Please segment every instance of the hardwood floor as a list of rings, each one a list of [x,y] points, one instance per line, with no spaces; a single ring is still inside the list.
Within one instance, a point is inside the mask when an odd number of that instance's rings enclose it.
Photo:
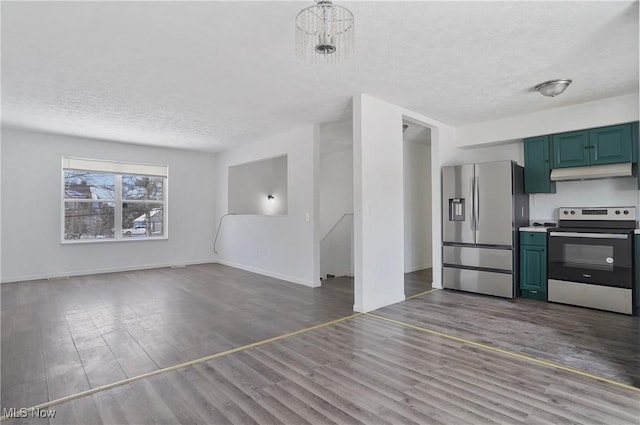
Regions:
[[[501,348],[573,367],[635,386],[640,388],[640,318],[609,312],[519,298],[512,300],[446,290],[441,290],[428,295],[389,306],[376,311],[379,315]]]
[[[8,424],[219,423],[357,423],[529,423],[636,423],[640,413],[640,388],[640,355],[640,318],[522,299],[508,300],[450,291],[436,291],[378,310],[374,314],[400,322],[395,324],[371,315],[362,315],[173,371],[169,371],[49,407],[57,411],[54,419],[10,419]],[[176,269],[164,269],[2,285],[2,407],[27,407],[123,379],[352,315],[353,279],[337,278],[324,281],[322,288],[311,289],[220,265],[205,265]],[[473,341],[582,370],[630,385],[626,387],[474,345]],[[405,295],[422,294],[431,287],[430,269],[405,275]],[[415,325],[464,339],[454,340],[413,329]]]
[[[321,288],[310,288],[216,264],[77,277],[61,280],[2,284],[2,406],[30,406],[116,381],[269,338],[352,314],[354,289],[338,282],[325,282]]]
[[[432,289],[432,284],[433,280],[432,275],[432,268],[425,269],[413,272],[404,274],[405,297],[410,297],[424,292]]]
[[[416,295],[432,289],[432,269],[430,268],[404,274],[404,280],[405,296],[408,297]],[[353,293],[354,277],[341,276],[328,279],[322,281],[322,285],[325,286],[329,285],[332,291],[340,291],[353,297]]]
[[[182,369],[158,375],[52,407],[57,412],[54,419],[11,420],[7,423],[93,424],[178,423],[247,424],[283,423],[288,424],[414,424],[518,423],[527,424],[576,423],[637,424],[640,392],[619,387],[575,374],[525,361],[508,355],[497,354],[364,315],[302,334]]]

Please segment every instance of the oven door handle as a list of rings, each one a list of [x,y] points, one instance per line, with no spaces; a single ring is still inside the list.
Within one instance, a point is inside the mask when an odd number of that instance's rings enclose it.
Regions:
[[[570,232],[550,232],[549,237],[568,237],[581,238],[604,239],[616,239],[625,240],[629,238],[629,234],[618,234],[596,233]]]

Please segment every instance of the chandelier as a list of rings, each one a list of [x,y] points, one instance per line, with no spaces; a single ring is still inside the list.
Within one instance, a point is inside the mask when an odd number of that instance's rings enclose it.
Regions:
[[[296,55],[306,61],[314,63],[335,63],[346,57],[352,53],[354,44],[354,18],[352,13],[344,7],[335,5],[329,0],[315,0],[316,4],[301,10],[296,17]]]

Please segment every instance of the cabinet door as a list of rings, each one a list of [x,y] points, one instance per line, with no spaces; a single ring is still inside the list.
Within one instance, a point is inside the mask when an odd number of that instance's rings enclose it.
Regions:
[[[635,310],[634,315],[640,315],[640,235],[635,235],[635,248],[634,246],[635,254],[635,291],[634,289],[635,295]]]
[[[546,247],[542,246],[520,246],[520,289],[541,294],[546,294],[547,278]]]
[[[525,181],[525,193],[556,193],[555,182],[550,182],[550,136],[541,136],[532,138],[524,139],[524,153],[525,167],[524,171]]]
[[[639,122],[634,122],[632,123],[631,124],[631,134],[632,156],[632,161],[637,164],[638,148],[638,130]]]
[[[631,124],[618,125],[589,130],[590,142],[590,164],[595,165],[629,162],[632,162],[632,149]]]
[[[636,172],[638,180],[638,187],[640,190],[640,171],[638,171],[638,153],[640,149],[639,126],[639,122],[635,122],[631,124],[631,135],[633,151],[633,162],[636,163]],[[637,299],[640,299],[640,292],[637,297]]]
[[[552,136],[553,159],[552,168],[559,168],[579,166],[585,166],[590,164],[589,131],[587,130],[558,134]]]

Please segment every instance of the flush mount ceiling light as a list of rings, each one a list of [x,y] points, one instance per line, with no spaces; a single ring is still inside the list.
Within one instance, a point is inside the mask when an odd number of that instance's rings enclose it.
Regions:
[[[542,95],[550,97],[554,97],[559,95],[564,92],[567,87],[571,84],[572,80],[568,79],[559,79],[555,80],[552,80],[541,83],[535,86],[535,89]]]
[[[353,50],[354,40],[354,18],[352,13],[344,7],[335,5],[329,0],[315,0],[316,4],[301,10],[296,17],[296,55],[306,61],[314,63],[335,63],[351,54]]]

